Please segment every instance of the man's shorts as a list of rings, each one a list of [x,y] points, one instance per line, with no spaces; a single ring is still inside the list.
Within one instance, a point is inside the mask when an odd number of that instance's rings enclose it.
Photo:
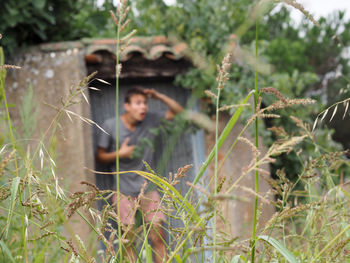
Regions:
[[[165,215],[160,209],[160,197],[159,192],[155,190],[150,192],[146,193],[141,197],[140,196],[140,201],[138,209],[143,213],[144,218],[146,222],[154,224],[160,224],[161,222],[166,220]],[[126,225],[135,224],[135,215],[137,208],[136,206],[138,197],[120,195],[120,219],[122,224]],[[116,205],[116,195],[113,198]],[[117,205],[116,208],[117,211]]]

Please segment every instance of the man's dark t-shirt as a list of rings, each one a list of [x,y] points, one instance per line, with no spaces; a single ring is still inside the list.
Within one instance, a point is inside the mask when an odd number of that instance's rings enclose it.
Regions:
[[[120,117],[119,120],[119,148],[124,141],[129,137],[129,145],[138,145],[140,139],[145,138],[149,139],[153,141],[155,136],[150,130],[159,126],[165,114],[163,114],[152,112],[147,112],[145,119],[137,124],[135,131],[132,131],[125,127],[125,126]],[[147,171],[142,161],[144,161],[152,167],[154,163],[154,154],[152,148],[147,145],[143,152],[142,157],[138,158],[123,158],[119,159],[119,170],[122,171],[138,170],[143,171]],[[109,152],[116,151],[116,118],[112,118],[107,120],[103,123],[102,127],[108,134],[101,131],[97,143],[99,147],[104,148]],[[142,176],[132,173],[127,173],[125,174],[120,174],[119,180],[121,193],[125,195],[136,196],[140,193],[140,190],[145,180]],[[116,165],[114,161],[110,168],[112,172],[116,171]]]

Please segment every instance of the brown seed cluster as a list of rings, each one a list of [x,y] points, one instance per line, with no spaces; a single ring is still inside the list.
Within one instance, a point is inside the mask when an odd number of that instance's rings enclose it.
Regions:
[[[78,209],[85,206],[86,209],[88,209],[94,201],[98,200],[99,199],[98,194],[99,192],[94,189],[93,191],[89,192],[76,192],[70,196],[72,200],[71,203],[67,206],[66,211],[67,209],[67,218],[71,218],[72,216],[76,211]],[[84,182],[85,185],[88,182]]]
[[[14,150],[3,159],[0,164],[0,178],[3,174],[3,171],[4,169],[10,161],[11,160],[13,159],[14,155],[16,152],[15,148]]]
[[[232,56],[229,52],[224,58],[222,62],[221,67],[218,64],[217,66],[218,74],[216,80],[218,84],[218,89],[223,89],[226,83],[229,78],[229,71],[231,67],[231,56]]]

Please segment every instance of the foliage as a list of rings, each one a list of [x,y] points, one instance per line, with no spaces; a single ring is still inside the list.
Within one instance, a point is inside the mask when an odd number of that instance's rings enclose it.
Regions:
[[[5,48],[5,53],[13,53],[16,48],[37,44],[44,42],[50,42],[81,39],[85,37],[98,36],[107,23],[109,11],[113,6],[111,1],[107,1],[100,7],[96,6],[95,0],[80,0],[76,1],[66,0],[57,1],[51,0],[37,0],[33,1],[27,0],[8,0],[1,4],[0,15],[0,32],[6,37],[2,39],[2,44]]]
[[[296,70],[287,68],[270,76],[262,77],[259,83],[254,79],[249,65],[234,66],[232,76],[237,83],[260,84],[264,87],[273,83],[274,88],[255,89],[255,108],[243,130],[247,129],[258,119],[272,118],[274,137],[266,153],[262,154],[256,145],[238,135],[233,144],[238,140],[247,143],[251,148],[254,155],[249,165],[242,168],[239,180],[228,183],[224,190],[221,183],[217,185],[218,163],[218,150],[245,109],[241,104],[236,111],[220,137],[218,133],[218,117],[216,124],[216,143],[198,176],[191,185],[191,190],[200,191],[201,195],[195,199],[190,199],[190,192],[184,196],[174,187],[184,177],[188,167],[180,168],[173,177],[165,179],[152,172],[133,171],[157,185],[163,193],[164,212],[175,211],[172,215],[183,222],[183,228],[167,230],[174,240],[173,246],[169,247],[169,261],[189,262],[192,254],[195,262],[204,262],[204,250],[214,251],[214,262],[247,262],[256,249],[256,259],[262,262],[345,262],[348,257],[349,242],[349,204],[350,194],[346,185],[338,184],[337,179],[341,173],[341,165],[349,165],[349,161],[344,158],[344,152],[335,151],[332,144],[324,146],[328,133],[320,129],[313,131],[308,116],[317,110],[309,106],[311,99],[300,99],[299,95],[309,97],[309,91],[319,78],[312,69]],[[93,77],[93,74],[72,88],[68,97],[62,99],[63,105],[58,111],[48,130],[33,150],[22,145],[21,134],[14,133],[6,101],[5,84],[6,68],[3,64],[2,50],[0,48],[0,86],[1,102],[7,114],[0,116],[0,129],[5,131],[0,146],[0,222],[1,227],[0,240],[1,256],[3,261],[43,262],[47,257],[52,262],[64,261],[77,262],[96,262],[97,255],[91,249],[86,247],[70,226],[69,219],[75,213],[91,228],[94,241],[101,239],[107,248],[100,262],[116,262],[122,251],[116,251],[113,245],[116,240],[121,247],[130,228],[126,227],[123,236],[116,237],[116,230],[108,224],[108,220],[120,221],[115,213],[115,207],[108,204],[105,195],[116,194],[111,191],[101,191],[91,183],[81,182],[89,187],[89,191],[70,193],[58,184],[56,161],[50,150],[53,146],[61,114],[72,114],[89,123],[94,123],[68,109],[82,94]],[[249,244],[249,240],[232,237],[230,233],[217,233],[215,225],[211,228],[210,222],[222,213],[216,208],[222,200],[232,199],[232,191],[241,178],[253,172],[263,173],[261,166],[273,162],[279,157],[295,151],[295,164],[301,167],[296,173],[296,182],[289,180],[287,169],[278,169],[275,179],[266,178],[275,193],[282,197],[277,200],[269,200],[253,191],[254,196],[261,201],[274,205],[278,209],[268,223],[252,236],[253,246]],[[227,58],[219,69],[218,78],[207,76],[208,84],[212,78],[218,82],[210,93],[215,102],[215,113],[219,115],[220,95],[226,100],[230,93],[233,84],[227,79],[228,65]],[[210,183],[202,188],[195,184],[215,157],[215,187]],[[151,262],[151,249],[147,239],[148,231],[144,228],[141,240],[143,244],[139,257],[140,262],[144,250],[147,262]],[[202,71],[194,70],[189,74],[199,77],[198,85],[212,69],[210,64]],[[36,113],[27,101],[22,110],[23,120],[28,121],[29,112]],[[268,40],[252,43],[258,46],[262,56],[267,52]],[[106,204],[102,211],[95,210],[91,205],[98,200],[103,200]],[[83,208],[93,216],[91,223],[81,212]],[[72,236],[72,241],[62,234],[63,226]],[[108,241],[104,236],[105,229],[113,233]],[[26,100],[33,100],[34,96],[29,88]],[[33,130],[24,128],[24,136],[28,136]],[[302,63],[297,59],[291,58],[290,63]],[[215,11],[214,5],[208,5],[210,11]],[[247,93],[245,103],[253,93]],[[303,186],[301,190],[297,189],[298,182]],[[294,116],[290,116],[290,109],[294,109]],[[152,1],[143,1],[153,7]],[[206,57],[217,59],[208,53]],[[295,44],[296,52],[301,49]],[[163,4],[163,12],[168,8]]]
[[[350,71],[349,58],[343,55],[350,43],[350,21],[344,21],[344,12],[338,12],[327,18],[320,18],[318,27],[313,24],[306,18],[298,25],[293,21],[287,8],[273,5],[267,7],[266,14],[262,17],[257,29],[259,51],[259,63],[266,68],[272,65],[272,71],[260,72],[259,77],[259,88],[273,86],[287,97],[294,98],[310,97],[316,99],[318,103],[307,109],[302,107],[281,112],[281,118],[264,122],[267,127],[276,126],[283,126],[288,132],[292,132],[294,125],[289,119],[289,115],[294,114],[312,124],[317,113],[335,101],[340,100],[348,95],[346,79],[341,76],[348,76]],[[222,0],[214,1],[205,0],[195,1],[187,1],[177,0],[175,5],[168,6],[161,1],[137,0],[135,6],[136,11],[133,21],[140,34],[151,35],[163,34],[176,41],[183,41],[188,44],[191,57],[196,67],[188,72],[185,76],[179,76],[176,81],[179,85],[190,88],[200,97],[206,97],[203,90],[215,88],[215,74],[216,66],[226,52],[232,52],[234,61],[227,87],[223,92],[220,102],[222,106],[236,104],[254,87],[253,65],[250,60],[255,51],[255,32],[252,28],[254,3],[245,0],[231,1]],[[300,170],[295,164],[293,155],[282,156],[273,167],[274,175],[276,170],[281,168],[282,162],[288,166],[287,173],[292,179]],[[259,130],[267,145],[271,145],[274,138],[272,134],[265,129]],[[271,101],[270,96],[263,95],[263,105],[268,105]],[[339,144],[331,142],[332,147],[341,148]],[[250,113],[246,111],[244,120],[248,120]],[[328,146],[328,140],[323,142],[323,148]],[[311,147],[305,147],[306,154],[313,154],[307,150]],[[208,113],[213,113],[213,107]],[[344,138],[342,143],[346,145]]]

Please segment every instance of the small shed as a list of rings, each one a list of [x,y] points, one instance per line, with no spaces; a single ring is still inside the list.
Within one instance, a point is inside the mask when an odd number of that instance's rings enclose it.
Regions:
[[[133,38],[129,46],[120,53],[120,61],[122,65],[122,70],[119,81],[119,112],[123,113],[124,96],[128,89],[134,85],[144,88],[152,88],[174,99],[186,109],[191,94],[191,90],[174,85],[174,79],[177,75],[186,73],[192,63],[183,55],[187,45],[182,43],[174,45],[164,37],[141,37]],[[156,164],[151,168],[166,177],[171,173],[176,173],[177,169],[191,163],[195,167],[189,171],[185,180],[181,180],[176,187],[181,193],[186,193],[189,188],[185,181],[192,181],[205,157],[204,134],[201,130],[195,133],[187,132],[179,128],[175,133],[159,135],[155,146]],[[116,40],[92,40],[88,47],[86,56],[87,74],[97,71],[96,77],[110,83],[110,85],[97,81],[90,84],[100,90],[91,89],[89,95],[91,103],[91,119],[100,125],[107,119],[115,116],[115,106],[116,90],[115,86],[116,78],[115,67],[116,63],[115,48]],[[115,189],[115,176],[96,174],[96,184],[101,189]],[[168,109],[164,104],[156,100],[148,100],[149,111],[164,112]],[[93,129],[93,147],[95,153],[97,136],[101,132],[96,125]],[[167,221],[173,229],[181,226],[181,222],[169,217]],[[98,171],[109,170],[103,165],[95,161],[95,166]],[[194,103],[191,107],[198,107],[198,103]],[[168,236],[170,244],[172,238]]]
[[[84,39],[80,41],[44,44],[20,52],[13,57],[11,63],[23,67],[18,71],[10,71],[7,77],[6,82],[8,101],[17,105],[21,105],[21,100],[29,85],[33,86],[35,96],[40,108],[37,118],[37,130],[33,137],[38,138],[49,125],[56,111],[41,102],[55,106],[60,105],[62,97],[69,93],[71,86],[76,84],[90,73],[97,70],[97,77],[113,84],[107,85],[100,82],[90,83],[101,91],[90,90],[86,95],[90,99],[90,104],[80,103],[72,106],[71,110],[100,124],[106,119],[113,116],[115,104],[115,40],[107,39],[98,40],[90,39]],[[186,45],[182,43],[178,44],[171,43],[166,37],[135,37],[131,43],[123,52],[120,57],[123,68],[120,78],[120,100],[129,87],[136,84],[148,88],[153,88],[174,98],[185,107],[191,96],[191,90],[173,85],[173,81],[176,75],[185,73],[191,65],[190,59],[185,56]],[[100,170],[104,168],[95,163],[96,139],[98,128],[89,126],[80,121],[71,122],[67,116],[61,122],[62,126],[57,138],[57,164],[58,168],[57,175],[69,188],[73,192],[85,189],[79,182],[85,180],[96,183],[99,188],[106,189],[113,183],[113,177],[105,175],[94,175],[87,171],[84,167]],[[214,134],[206,134],[200,129],[197,133],[181,133],[163,173],[176,172],[179,167],[192,163],[194,167],[189,171],[188,176],[177,186],[183,194],[188,188],[185,181],[192,181],[205,158],[205,154],[209,152],[213,146]],[[238,237],[245,233],[252,221],[254,198],[251,192],[242,190],[244,188],[254,188],[254,175],[247,175],[241,182],[242,187],[234,190],[234,194],[238,196],[245,196],[244,200],[232,200],[222,205],[223,214],[232,227],[224,231]],[[226,161],[223,167],[223,176],[227,177],[226,183],[233,182],[240,176],[241,168],[250,163],[251,155],[250,147],[239,142]],[[219,159],[223,157],[230,147],[230,141],[233,141],[242,129],[242,125],[236,125],[227,142],[219,152]],[[72,220],[76,230],[83,239],[87,239],[89,229],[86,224],[80,224],[77,217]],[[260,227],[271,217],[274,211],[273,207],[266,205],[262,210],[262,214],[260,218]],[[150,110],[165,110],[165,106],[158,101],[154,101],[149,106]],[[11,113],[15,125],[20,125],[20,114],[18,109],[13,109]],[[270,188],[265,181],[261,181],[260,194],[265,196]],[[229,116],[225,115],[220,119],[220,128],[224,127]],[[198,100],[191,106],[194,110],[199,110]],[[251,138],[250,133],[245,133],[244,137]],[[119,103],[121,113],[123,103]],[[266,199],[273,198],[271,193]]]
[[[123,101],[125,93],[131,86],[136,85],[146,88],[152,88],[174,99],[185,107],[191,94],[190,90],[179,87],[173,84],[176,75],[185,73],[191,65],[190,61],[183,55],[187,45],[181,43],[173,46],[165,37],[159,36],[156,37],[139,37],[133,38],[129,46],[123,50],[120,56],[120,61],[122,65],[122,71],[119,82],[120,83],[119,94],[119,112],[123,112]],[[116,75],[115,69],[116,59],[115,52],[116,40],[92,40],[87,49],[86,62],[88,74],[98,71],[96,77],[104,80],[110,83],[110,85],[97,81],[90,84],[101,91],[91,89],[89,95],[91,103],[91,119],[101,126],[103,121],[107,119],[115,116],[115,105],[116,91],[115,87]],[[181,143],[176,143],[171,157],[163,169],[162,174],[166,176],[171,172],[176,172],[178,167],[182,167],[188,164],[193,164],[198,168],[200,164],[198,159],[204,159],[204,139],[203,132],[200,131],[196,133],[191,133],[177,134],[178,140],[181,136]],[[113,176],[107,175],[96,175],[96,182],[98,187],[102,189],[109,189],[113,183]],[[165,112],[166,106],[159,101],[149,100],[149,111]],[[164,138],[155,152],[158,161],[161,162],[162,150],[163,146],[168,145],[171,138]],[[96,139],[100,130],[95,126],[93,129],[93,139],[94,151],[96,151]],[[182,181],[178,187],[184,192],[189,187]],[[194,177],[196,168],[189,172],[189,181]],[[104,167],[98,163],[94,163],[98,170],[104,170]]]
[[[33,86],[35,99],[39,104],[40,109],[37,117],[37,129],[33,136],[33,142],[41,136],[50,123],[56,113],[55,109],[46,105],[60,106],[62,97],[70,93],[70,88],[92,72],[98,71],[97,78],[107,81],[111,86],[98,81],[90,83],[101,91],[91,90],[84,95],[89,98],[90,104],[84,102],[73,105],[70,110],[80,115],[90,119],[101,125],[104,120],[115,115],[115,47],[116,41],[112,39],[84,39],[79,41],[42,44],[20,52],[13,57],[11,63],[21,66],[22,70],[9,72],[6,83],[9,101],[17,105],[21,105],[22,99],[29,85]],[[191,65],[190,60],[183,55],[187,45],[182,43],[174,45],[161,35],[154,37],[142,37],[134,38],[131,43],[122,53],[120,58],[123,68],[120,78],[120,112],[122,112],[124,94],[130,86],[137,84],[147,88],[153,88],[175,99],[185,107],[191,95],[191,90],[176,86],[172,83],[176,75],[185,73]],[[114,184],[113,176],[107,175],[92,175],[85,167],[102,171],[104,167],[95,162],[96,142],[96,137],[99,131],[96,126],[90,126],[78,120],[71,122],[68,117],[64,115],[57,137],[57,163],[58,169],[57,174],[63,183],[67,184],[72,192],[84,190],[80,182],[86,180],[95,183],[101,189],[110,189]],[[182,193],[187,192],[188,187],[185,181],[192,181],[205,157],[204,131],[200,130],[195,133],[178,133],[175,142],[173,138],[163,138],[161,143],[165,145],[171,139],[173,147],[169,160],[163,169],[163,174],[175,173],[178,168],[192,163],[194,167],[187,173],[188,177],[176,186]],[[83,239],[87,238],[89,231],[86,225],[77,223],[78,217],[73,218],[71,223],[76,224],[75,228]],[[155,111],[166,111],[165,105],[158,101],[150,101],[148,110]],[[16,107],[11,113],[15,125],[20,126],[20,112]],[[156,149],[157,159],[163,158],[161,152]],[[199,108],[198,103],[193,103],[192,108]]]

